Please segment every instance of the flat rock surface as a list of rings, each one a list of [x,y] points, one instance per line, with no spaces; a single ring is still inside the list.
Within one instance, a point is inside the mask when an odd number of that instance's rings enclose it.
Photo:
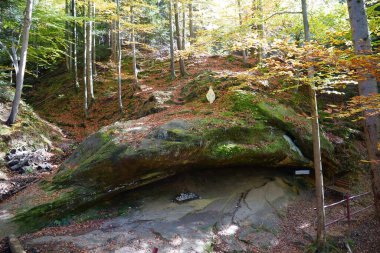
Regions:
[[[71,245],[87,252],[151,252],[154,247],[158,248],[160,252],[210,252],[215,249],[219,252],[251,252],[257,248],[268,249],[277,245],[281,218],[288,204],[295,197],[294,186],[285,178],[292,178],[282,171],[247,168],[237,168],[193,172],[189,174],[184,174],[132,191],[120,194],[112,199],[106,200],[113,207],[130,203],[128,214],[104,221],[100,226],[89,231],[54,236],[48,235],[32,236],[22,242],[30,249],[35,248],[43,252],[51,250],[55,252],[73,252],[68,247],[64,249],[63,245]],[[182,192],[194,192],[200,198],[182,203],[173,202],[173,198]]]

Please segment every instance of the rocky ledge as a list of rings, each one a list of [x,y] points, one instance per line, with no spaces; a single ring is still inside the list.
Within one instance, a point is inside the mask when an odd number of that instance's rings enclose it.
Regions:
[[[62,193],[54,200],[18,214],[16,219],[29,228],[40,227],[55,219],[82,209],[104,198],[108,198],[114,194],[142,186],[185,171],[195,170],[216,169],[224,167],[277,168],[290,167],[311,167],[312,145],[311,128],[308,119],[296,113],[293,109],[274,100],[261,98],[256,102],[254,93],[237,89],[230,91],[221,98],[223,104],[213,111],[198,113],[194,111],[187,112],[192,117],[185,117],[183,111],[174,113],[169,110],[132,121],[118,122],[104,128],[87,138],[62,165],[52,181],[44,184],[45,190]],[[334,150],[330,142],[323,136],[322,142],[325,164],[332,164],[327,155]]]

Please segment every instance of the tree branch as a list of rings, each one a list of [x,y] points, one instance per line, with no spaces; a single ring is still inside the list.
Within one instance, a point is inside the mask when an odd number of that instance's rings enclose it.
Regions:
[[[264,20],[264,22],[265,22],[273,17],[278,15],[289,14],[302,14],[302,12],[285,11],[284,11],[282,12],[278,12],[271,15]]]
[[[13,53],[12,55],[10,51],[0,40],[0,46],[2,49],[3,50],[8,54],[12,62],[13,67],[14,67],[16,75],[18,72],[18,64],[17,55],[15,51],[13,45],[12,48],[12,53]]]

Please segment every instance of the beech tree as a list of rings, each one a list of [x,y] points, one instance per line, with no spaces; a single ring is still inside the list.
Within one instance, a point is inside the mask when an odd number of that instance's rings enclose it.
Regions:
[[[72,0],[71,3],[71,7],[74,20],[73,29],[73,40],[74,38],[73,45],[73,59],[74,71],[73,76],[74,74],[74,80],[76,89],[79,89],[78,70],[78,57],[77,53],[78,49],[77,50],[78,45],[78,41],[77,24],[77,5],[76,0]]]
[[[169,0],[168,6],[169,12],[169,27],[170,45],[170,65],[171,77],[173,80],[176,76],[175,71],[174,50],[174,46],[173,31],[173,27],[172,8],[172,0]]]
[[[243,25],[242,10],[241,4],[241,0],[237,0],[238,10],[239,21],[239,25],[241,26]],[[243,60],[244,64],[248,63],[247,62],[247,50],[245,49],[242,50]]]
[[[116,42],[115,40],[117,47],[117,56],[118,62],[117,66],[118,74],[118,95],[119,109],[121,113],[123,110],[122,95],[122,91],[121,72],[121,65],[122,53],[121,49],[120,30],[120,0],[116,0],[116,7],[117,19],[115,25],[116,23]]]
[[[179,7],[178,0],[175,0],[174,5],[174,21],[175,19],[176,34],[177,48],[180,52],[181,51],[184,49],[182,43],[183,42],[182,39],[180,26],[179,13]],[[187,74],[186,71],[185,63],[183,58],[180,54],[179,59],[180,72],[181,76],[185,76]]]
[[[189,13],[189,39],[190,37],[189,41],[191,45],[192,44],[195,38],[194,24],[193,15],[193,4],[192,0],[190,0],[189,5],[188,3]]]
[[[85,44],[86,42],[86,54],[87,52],[86,59],[87,57],[86,64],[87,64],[86,68],[86,72],[88,87],[90,95],[91,103],[95,100],[93,84],[93,42],[92,44],[93,37],[92,32],[93,34],[93,23],[92,18],[93,6],[92,8],[93,2],[90,0],[88,0],[87,5],[88,10],[87,12],[87,16],[88,20],[86,23],[86,35],[87,33]]]
[[[136,55],[136,48],[135,37],[134,18],[134,9],[133,2],[131,2],[130,11],[130,22],[132,27],[131,30],[131,38],[132,56],[132,70],[135,84],[137,85],[138,81],[138,73]]]
[[[95,2],[92,2],[92,16],[93,22],[92,31],[93,29],[92,36],[93,34],[92,41],[92,68],[93,76],[97,76],[96,63],[96,6]]]
[[[26,5],[24,17],[22,37],[22,45],[20,55],[20,60],[18,64],[17,61],[18,57],[15,51],[12,57],[16,57],[13,62],[15,67],[16,75],[16,89],[14,98],[12,104],[12,108],[8,119],[6,122],[7,125],[12,125],[15,123],[19,108],[19,105],[21,101],[21,97],[23,86],[25,72],[27,59],[27,55],[29,39],[29,34],[32,21],[33,1],[31,0],[27,0]]]
[[[364,133],[370,165],[372,185],[372,191],[373,191],[375,207],[378,218],[380,219],[380,165],[379,138],[379,120],[378,115],[373,115],[370,110],[366,109],[364,112]],[[369,35],[368,23],[366,13],[364,0],[347,0],[347,4],[349,13],[349,18],[350,22],[355,53],[358,55],[367,55],[372,53],[371,43],[371,39]],[[378,94],[378,89],[376,79],[370,73],[362,80],[358,80],[359,95],[366,97]]]
[[[83,20],[83,77],[84,97],[84,106],[85,118],[89,117],[88,116],[88,70],[87,72],[88,65],[87,60],[88,62],[88,50],[87,35],[88,37],[87,30],[87,23],[85,18]],[[84,0],[83,11],[83,16],[85,17],[86,15],[86,0]]]

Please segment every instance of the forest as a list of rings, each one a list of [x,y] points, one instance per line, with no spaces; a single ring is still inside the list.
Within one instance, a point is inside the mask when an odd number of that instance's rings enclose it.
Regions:
[[[378,92],[380,80],[380,1],[375,0],[108,0],[0,0],[0,252],[110,252],[151,253],[304,252],[347,252],[372,253],[380,251],[380,97]]]

